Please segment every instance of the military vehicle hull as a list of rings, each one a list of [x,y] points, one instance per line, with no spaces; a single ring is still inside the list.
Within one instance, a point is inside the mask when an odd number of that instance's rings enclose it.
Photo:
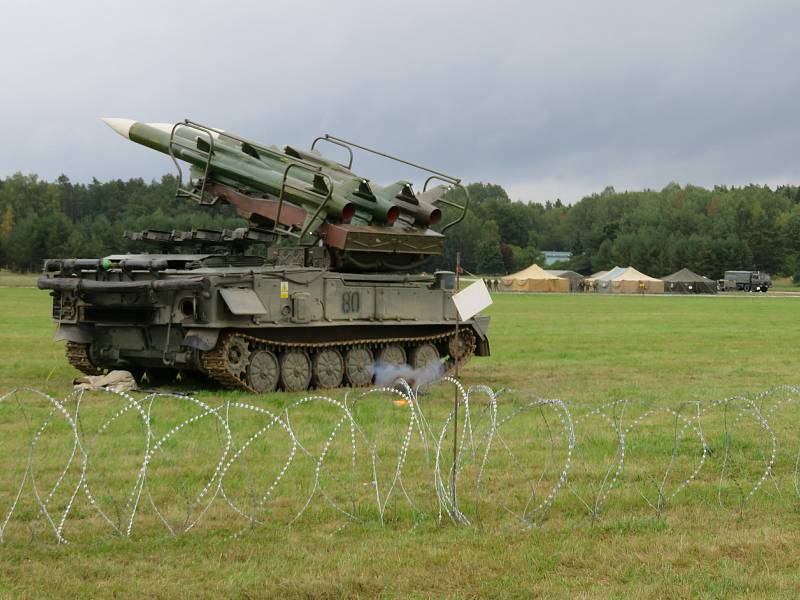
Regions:
[[[52,261],[38,285],[53,295],[53,318],[59,325],[56,337],[67,341],[67,357],[73,366],[92,375],[107,369],[123,368],[154,383],[179,374],[202,373],[227,387],[258,392],[370,385],[377,365],[406,364],[419,369],[437,361],[445,370],[467,361],[473,355],[488,356],[488,317],[479,317],[457,324],[452,273],[427,276],[400,274],[341,273],[318,267],[257,264],[265,259],[256,256],[151,254],[111,256],[103,261]]]
[[[56,336],[67,341],[67,356],[72,365],[89,374],[122,367],[154,383],[183,374],[202,373],[228,387],[258,392],[369,385],[383,365],[452,369],[475,354],[488,356],[487,317],[476,317],[459,325],[453,299],[455,276],[451,273],[423,276],[409,274],[444,250],[445,232],[465,218],[470,196],[459,178],[329,135],[316,138],[307,152],[287,145],[283,150],[188,120],[175,124],[147,123],[111,117],[104,121],[125,139],[169,155],[178,169],[177,197],[190,199],[202,207],[229,205],[249,226],[235,229],[125,232],[130,241],[157,245],[158,253],[113,255],[102,259],[58,259],[47,261],[38,285],[53,294],[53,318],[59,325]],[[351,171],[355,149],[422,172],[426,178],[419,195],[408,180],[380,186]],[[319,143],[344,148],[350,159],[344,164],[325,158],[315,146]],[[185,187],[179,161],[190,164],[190,177]],[[446,196],[451,188],[461,188],[463,201]],[[445,208],[451,219],[437,230],[430,228],[443,220]]]

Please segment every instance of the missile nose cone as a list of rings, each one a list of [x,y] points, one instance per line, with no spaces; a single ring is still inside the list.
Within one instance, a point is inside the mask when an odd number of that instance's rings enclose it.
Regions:
[[[101,118],[102,121],[117,133],[127,139],[130,139],[129,132],[132,126],[136,121],[130,119],[120,118]]]

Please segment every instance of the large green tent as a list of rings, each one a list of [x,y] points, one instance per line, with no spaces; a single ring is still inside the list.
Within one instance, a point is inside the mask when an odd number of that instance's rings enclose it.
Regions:
[[[689,294],[693,293],[704,294],[715,294],[717,291],[716,283],[712,280],[697,274],[687,268],[683,268],[677,272],[663,278],[666,293],[678,293]]]

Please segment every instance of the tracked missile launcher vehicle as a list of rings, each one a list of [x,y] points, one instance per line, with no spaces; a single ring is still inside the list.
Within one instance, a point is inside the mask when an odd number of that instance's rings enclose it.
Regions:
[[[331,136],[318,137],[308,150],[267,146],[189,120],[176,124],[150,124],[120,119],[104,119],[107,124],[128,139],[170,155],[178,169],[178,194],[205,207],[227,202],[249,226],[230,230],[156,231],[126,232],[129,241],[152,244],[152,252],[113,255],[97,259],[49,259],[37,285],[53,295],[52,318],[58,325],[56,339],[65,340],[68,362],[89,375],[109,369],[125,369],[153,383],[200,373],[230,388],[259,392],[370,385],[378,363],[424,367],[435,361],[448,368],[489,353],[488,317],[478,316],[459,324],[453,299],[455,280],[454,273],[414,274],[430,257],[442,253],[446,231],[464,218],[469,198],[464,188],[463,202],[452,201],[444,192],[461,184],[458,179]],[[354,148],[422,170],[428,178],[419,194],[404,180],[383,188],[352,172]],[[341,164],[322,155],[316,146],[326,143],[342,148],[350,160]],[[430,228],[442,220],[444,206],[452,217],[438,232]],[[191,174],[185,186],[180,161],[191,164]]]

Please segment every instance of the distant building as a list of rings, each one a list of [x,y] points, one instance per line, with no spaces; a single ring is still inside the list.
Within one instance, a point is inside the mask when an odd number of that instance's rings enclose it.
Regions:
[[[544,265],[551,265],[560,262],[569,260],[573,253],[566,251],[543,251],[544,259]]]

